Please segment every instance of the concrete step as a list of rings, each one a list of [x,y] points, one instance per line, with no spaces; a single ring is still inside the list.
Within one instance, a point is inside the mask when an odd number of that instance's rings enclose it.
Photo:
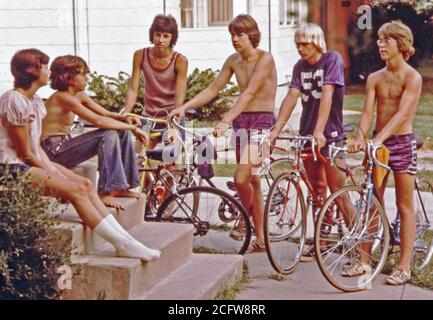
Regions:
[[[135,297],[135,299],[144,300],[213,300],[220,291],[232,285],[241,278],[243,266],[243,257],[238,255],[222,255],[194,254],[189,258],[187,262],[155,286],[149,291],[144,293],[140,296]]]
[[[141,295],[144,291],[149,291],[151,287],[160,282],[186,262],[192,254],[192,247],[193,229],[192,225],[156,223],[143,223],[130,230],[131,235],[149,247],[161,250],[162,254],[158,260],[150,262],[142,262],[137,259],[115,257],[114,247],[108,243],[92,255],[76,255],[72,257],[72,261],[78,274],[73,277],[71,290],[67,290],[64,296],[65,299],[83,299],[87,300],[104,299],[126,300]]]
[[[72,250],[72,254],[90,254],[105,244],[106,244],[106,241],[97,235],[88,227],[84,224],[73,206],[69,204],[70,205],[64,205],[54,214],[50,214],[60,223],[57,227],[62,238],[67,239],[68,247],[67,249]],[[144,220],[145,199],[121,198],[116,198],[124,205],[125,210],[121,211],[111,208],[107,208],[107,212],[111,213],[126,230],[130,230],[136,226],[142,224]]]

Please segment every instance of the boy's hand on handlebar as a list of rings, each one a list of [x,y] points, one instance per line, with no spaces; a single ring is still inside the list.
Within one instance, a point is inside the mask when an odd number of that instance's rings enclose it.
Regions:
[[[315,139],[319,150],[325,146],[326,144],[326,139],[323,133],[324,132],[317,132],[315,131],[313,135]]]
[[[141,127],[141,122],[139,118],[137,117],[131,116],[127,116],[126,118],[126,122],[129,124],[133,125],[137,127]]]
[[[365,150],[365,143],[363,139],[356,139],[347,145],[348,152],[351,153],[355,153],[360,151],[361,150]]]
[[[147,133],[141,129],[140,128],[136,128],[133,132],[133,133],[137,139],[138,140],[142,143],[146,145],[149,141],[149,137],[148,133]]]
[[[182,107],[180,107],[175,109],[170,112],[168,117],[170,118],[168,119],[172,119],[173,117],[177,117],[181,118],[185,116],[185,113],[186,109]]]
[[[276,130],[272,130],[270,133],[270,137],[269,138],[271,147],[272,146],[276,145],[275,144],[276,139],[278,138],[279,134]]]
[[[228,123],[224,122],[219,122],[215,128],[213,135],[216,137],[220,137],[224,135],[230,126]]]

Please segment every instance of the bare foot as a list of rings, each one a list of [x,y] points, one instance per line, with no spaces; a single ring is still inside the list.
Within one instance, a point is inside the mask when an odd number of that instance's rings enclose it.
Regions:
[[[128,190],[117,190],[111,192],[111,196],[118,197],[123,197],[140,199],[144,196],[142,195],[144,194],[135,192]]]
[[[124,210],[125,210],[124,206],[116,199],[112,195],[102,194],[101,196],[101,194],[99,195],[102,202],[108,207],[110,207],[118,209],[123,211]]]

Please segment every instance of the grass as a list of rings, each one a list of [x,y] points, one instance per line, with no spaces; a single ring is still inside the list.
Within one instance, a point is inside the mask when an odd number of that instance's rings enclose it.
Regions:
[[[232,286],[224,289],[218,293],[214,300],[233,300],[235,299],[237,294],[244,289],[246,285],[250,282],[249,270],[248,265],[245,261],[243,267],[242,275],[240,280],[238,281]]]
[[[415,133],[418,138],[425,140],[432,137],[431,126],[433,122],[433,110],[431,106],[433,99],[433,94],[426,94],[422,95],[422,96],[418,105],[417,110],[416,116],[413,124]],[[363,108],[364,100],[364,94],[354,93],[345,96],[344,102],[345,106],[345,110],[349,110],[362,112]],[[350,122],[358,124],[361,115],[344,115],[344,121],[346,124]],[[371,124],[375,123],[375,119],[373,119]],[[429,146],[431,148],[433,147],[430,143]]]

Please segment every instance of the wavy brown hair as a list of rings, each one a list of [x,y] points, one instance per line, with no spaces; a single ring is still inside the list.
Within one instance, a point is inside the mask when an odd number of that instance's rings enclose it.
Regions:
[[[33,82],[39,78],[42,65],[48,65],[49,61],[49,56],[37,49],[27,49],[21,50],[15,53],[11,60],[11,72],[14,78],[14,88],[21,88],[26,90],[30,88]]]
[[[86,62],[81,57],[70,55],[66,55],[55,58],[51,65],[50,69],[51,73],[50,77],[51,81],[51,88],[55,90],[63,91],[67,90],[69,86],[68,82],[74,77],[78,74],[83,73],[89,73],[89,68]]]

